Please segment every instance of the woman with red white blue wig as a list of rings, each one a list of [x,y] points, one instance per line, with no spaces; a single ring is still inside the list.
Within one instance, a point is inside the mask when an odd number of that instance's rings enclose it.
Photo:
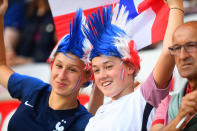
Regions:
[[[83,131],[89,120],[92,115],[80,104],[77,98],[79,91],[80,87],[86,85],[89,80],[89,72],[86,68],[85,57],[88,45],[87,41],[81,29],[82,24],[83,20],[82,14],[82,10],[77,11],[76,17],[73,17],[73,23],[70,28],[71,28],[70,34],[67,35],[60,40],[59,44],[52,54],[49,60],[52,64],[50,80],[50,84],[46,83],[39,79],[32,77],[16,73],[6,64],[5,51],[5,46],[3,36],[3,25],[4,15],[6,11],[8,4],[8,0],[0,0],[0,67],[0,84],[7,89],[12,97],[17,99],[21,102],[18,108],[11,118],[8,125],[8,131],[75,131]],[[86,43],[86,46],[83,44]]]
[[[174,61],[169,52],[168,51],[168,46],[172,45],[172,34],[175,29],[181,22],[182,17],[176,12],[170,11],[170,14],[167,29],[163,43],[164,45],[160,56],[155,67],[145,82],[140,85],[134,90],[134,79],[140,69],[140,59],[137,52],[135,43],[129,35],[129,30],[133,28],[132,20],[128,19],[128,15],[129,13],[124,6],[117,5],[112,12],[112,6],[104,7],[102,11],[98,11],[89,16],[88,24],[88,28],[84,29],[87,36],[93,47],[90,53],[90,57],[95,83],[99,90],[106,96],[113,99],[99,107],[94,117],[91,118],[85,130],[88,131],[99,131],[103,130],[108,131],[142,131],[150,130],[151,124],[155,113],[155,109],[163,98],[169,93],[169,85],[174,67]],[[168,0],[169,7],[173,5],[175,6],[179,4],[176,0]]]

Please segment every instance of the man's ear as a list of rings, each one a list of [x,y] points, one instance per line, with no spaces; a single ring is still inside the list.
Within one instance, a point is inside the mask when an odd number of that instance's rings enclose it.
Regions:
[[[85,82],[84,80],[85,83],[91,80],[91,76],[92,72],[89,70],[87,71],[85,71],[85,80],[84,78]]]
[[[83,83],[81,87],[83,88],[88,86],[92,83],[91,78],[91,71],[85,71],[85,76],[83,77],[85,77],[82,82]]]
[[[86,71],[86,77],[88,81],[91,80],[92,75],[92,71],[91,70],[87,70],[89,71]]]

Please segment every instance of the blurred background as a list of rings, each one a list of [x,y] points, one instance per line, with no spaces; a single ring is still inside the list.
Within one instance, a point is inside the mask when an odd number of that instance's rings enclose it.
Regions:
[[[9,6],[5,16],[5,28],[4,35],[6,47],[7,54],[6,55],[7,59],[7,63],[12,67],[14,71],[20,73],[37,77],[46,82],[49,82],[50,74],[50,65],[46,62],[50,53],[54,47],[57,42],[56,34],[51,12],[47,0],[9,0]],[[148,76],[152,70],[158,58],[161,51],[162,46],[162,42],[158,42],[139,51],[139,54],[141,58],[141,69],[139,73],[136,78],[136,81],[143,82]],[[19,103],[14,101],[9,95],[7,91],[0,85],[0,130],[6,130],[6,125],[11,115],[18,105]],[[197,0],[184,0],[185,17],[185,21],[197,20]],[[176,90],[177,83],[183,82],[181,77],[178,74],[175,68],[174,75],[174,80],[173,85]],[[89,95],[91,88],[90,86],[89,88],[82,90],[80,93]]]

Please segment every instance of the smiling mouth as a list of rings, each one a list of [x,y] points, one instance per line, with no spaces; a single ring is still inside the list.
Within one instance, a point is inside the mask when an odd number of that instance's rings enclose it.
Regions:
[[[104,87],[108,86],[113,82],[106,82],[102,84]]]

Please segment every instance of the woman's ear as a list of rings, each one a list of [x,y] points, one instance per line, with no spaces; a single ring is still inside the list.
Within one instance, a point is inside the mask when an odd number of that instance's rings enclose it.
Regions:
[[[135,71],[135,69],[133,65],[131,64],[127,64],[128,71],[128,75],[134,75]]]

